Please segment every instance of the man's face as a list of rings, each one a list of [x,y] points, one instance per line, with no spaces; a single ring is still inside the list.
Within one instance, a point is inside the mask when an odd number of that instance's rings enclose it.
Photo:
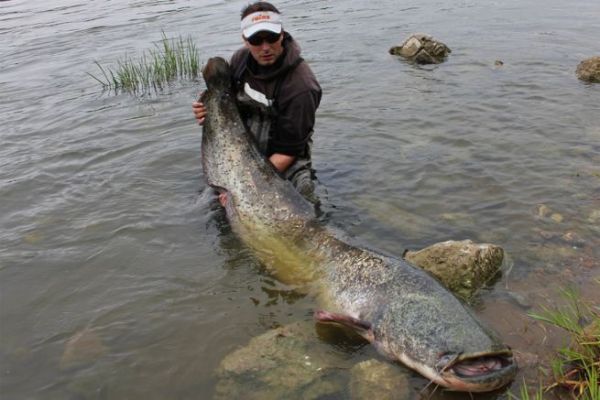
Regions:
[[[249,50],[251,54],[260,66],[267,66],[272,65],[276,62],[283,52],[284,48],[282,44],[283,38],[283,33],[277,34],[267,31],[261,31],[256,33],[249,38],[244,38],[245,45]]]

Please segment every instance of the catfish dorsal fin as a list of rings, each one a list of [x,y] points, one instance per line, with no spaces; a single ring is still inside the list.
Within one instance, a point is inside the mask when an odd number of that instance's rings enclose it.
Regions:
[[[369,341],[373,341],[374,338],[370,323],[351,316],[346,314],[330,312],[322,310],[319,310],[314,313],[314,318],[321,323],[337,323],[352,329]]]

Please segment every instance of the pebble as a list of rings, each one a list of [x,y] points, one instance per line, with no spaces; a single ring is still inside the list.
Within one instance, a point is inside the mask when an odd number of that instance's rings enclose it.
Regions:
[[[588,218],[588,221],[593,223],[600,222],[600,210],[593,210],[590,214]]]
[[[582,237],[575,232],[573,231],[569,231],[567,232],[561,236],[561,239],[566,242],[575,246],[582,246],[587,242]]]
[[[543,218],[547,217],[552,213],[551,209],[547,206],[543,204],[538,204],[536,207],[536,215],[539,217]]]

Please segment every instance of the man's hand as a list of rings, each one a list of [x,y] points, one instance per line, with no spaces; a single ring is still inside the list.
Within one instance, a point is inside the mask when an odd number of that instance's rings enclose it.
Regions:
[[[205,107],[203,103],[197,101],[192,103],[192,109],[194,116],[198,122],[199,125],[203,125],[207,112]]]
[[[227,194],[225,193],[219,193],[218,196],[219,203],[220,203],[222,207],[225,207],[227,202]]]
[[[296,158],[296,157],[284,154],[278,153],[273,153],[269,158],[269,160],[278,171],[283,173],[292,165]]]

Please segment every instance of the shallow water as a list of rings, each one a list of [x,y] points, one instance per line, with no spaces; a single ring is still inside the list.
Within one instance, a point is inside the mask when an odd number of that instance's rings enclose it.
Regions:
[[[240,44],[239,11],[245,1],[55,1],[51,4],[13,0],[0,3],[0,113],[2,120],[0,155],[0,390],[5,398],[210,398],[215,386],[214,370],[222,358],[268,328],[311,317],[313,303],[270,278],[233,236],[205,184],[200,165],[201,130],[192,119],[189,105],[203,87],[203,82],[177,82],[163,92],[140,96],[106,93],[86,73],[95,71],[94,60],[109,64],[126,55],[140,54],[165,35],[193,35],[204,60],[213,55],[229,56]],[[593,282],[600,274],[600,86],[581,83],[573,74],[580,60],[600,53],[600,4],[596,0],[562,1],[446,2],[429,0],[418,4],[388,0],[377,2],[279,1],[288,29],[299,41],[324,90],[316,128],[314,158],[329,221],[366,244],[400,255],[405,248],[417,249],[442,240],[471,238],[504,246],[512,265],[494,287],[481,294],[475,309],[515,350],[544,357],[564,339],[558,332],[546,331],[526,315],[529,311],[562,303],[557,289],[569,285],[579,289],[586,300],[600,303],[598,284]],[[448,61],[438,66],[414,67],[386,53],[411,33],[425,31],[445,42],[453,51]],[[65,350],[81,332],[89,339],[75,357]],[[343,351],[350,358],[378,357],[370,347]],[[426,381],[411,373],[415,391],[425,387]],[[525,376],[535,376],[535,366],[523,368]],[[539,203],[551,209],[547,215],[539,211]],[[436,395],[440,397],[465,398],[469,395]],[[578,240],[561,238],[570,231]]]

